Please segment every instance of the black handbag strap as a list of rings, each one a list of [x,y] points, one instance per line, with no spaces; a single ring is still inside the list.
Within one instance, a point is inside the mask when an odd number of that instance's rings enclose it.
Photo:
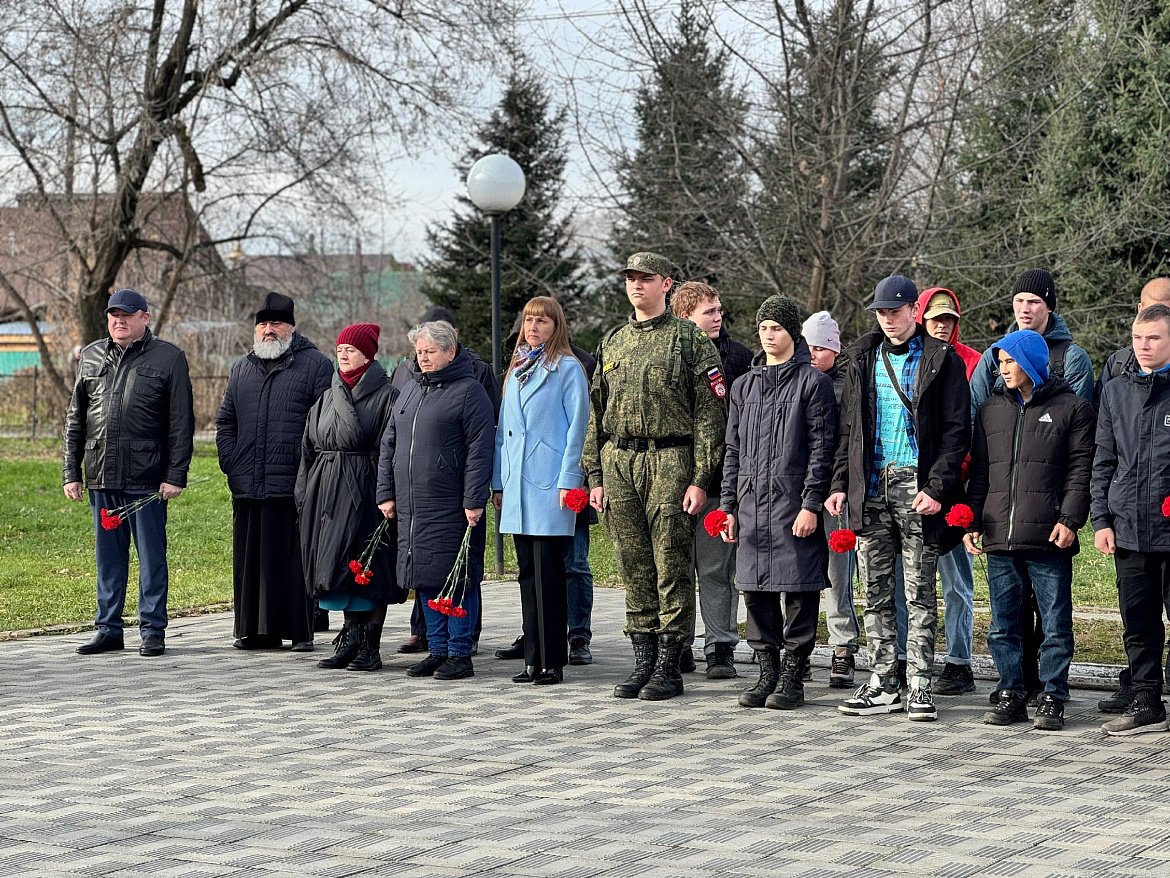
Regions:
[[[914,409],[911,401],[904,391],[896,375],[884,343],[881,346],[881,355],[884,366],[888,376],[896,392],[907,411],[913,420],[915,414]]]

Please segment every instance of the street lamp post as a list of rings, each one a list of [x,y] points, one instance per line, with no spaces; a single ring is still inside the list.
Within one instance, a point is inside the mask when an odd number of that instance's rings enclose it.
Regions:
[[[472,166],[466,181],[468,195],[472,202],[490,218],[491,228],[492,359],[493,373],[499,381],[502,371],[500,260],[501,241],[500,224],[502,215],[516,206],[523,197],[526,185],[523,170],[512,158],[503,154],[491,154],[481,158]],[[499,529],[499,516],[495,515],[495,566],[497,574],[503,574],[503,539]]]

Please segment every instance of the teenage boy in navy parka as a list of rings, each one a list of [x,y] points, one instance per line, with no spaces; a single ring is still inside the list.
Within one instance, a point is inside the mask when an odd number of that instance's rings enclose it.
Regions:
[[[808,346],[802,338],[798,305],[788,297],[776,295],[765,300],[755,316],[763,352],[754,359],[751,371],[736,381],[731,393],[720,508],[730,515],[724,539],[740,541],[736,557],[736,581],[747,607],[746,638],[759,657],[760,677],[755,687],[742,693],[738,702],[744,706],[795,709],[804,703],[802,677],[814,645],[821,591],[827,587],[828,551],[821,515],[831,476],[838,411],[831,378],[812,367]]]
[[[1030,582],[1038,604],[1044,637],[1040,650],[1039,675],[1045,691],[1039,696],[1034,728],[1053,731],[1063,729],[1063,706],[1069,695],[1067,678],[1073,651],[1072,606],[1072,558],[1079,550],[1076,533],[1087,521],[1094,446],[1095,414],[1091,403],[1075,394],[1065,379],[1048,373],[1049,351],[1043,336],[1031,330],[1020,330],[1007,335],[992,349],[1004,384],[979,408],[974,426],[969,493],[974,519],[964,540],[971,555],[988,554],[987,570],[993,616],[987,644],[1000,675],[994,708],[984,716],[987,724],[1004,725],[1028,720],[1021,615]]]

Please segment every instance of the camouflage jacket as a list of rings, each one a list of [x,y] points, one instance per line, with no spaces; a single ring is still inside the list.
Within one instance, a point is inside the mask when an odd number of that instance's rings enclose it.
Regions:
[[[668,312],[646,321],[631,320],[604,339],[597,352],[597,366],[590,392],[590,420],[581,464],[592,487],[602,486],[601,448],[611,437],[656,439],[691,437],[694,457],[693,484],[708,491],[713,473],[722,460],[729,387],[722,373],[718,351],[707,336],[691,322],[677,318]],[[690,333],[689,359],[685,356],[682,333]]]

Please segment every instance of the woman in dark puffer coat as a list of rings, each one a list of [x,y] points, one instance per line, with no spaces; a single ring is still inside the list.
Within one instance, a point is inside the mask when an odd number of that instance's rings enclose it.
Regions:
[[[466,530],[480,522],[489,497],[494,450],[494,410],[486,390],[475,380],[470,358],[457,341],[455,330],[446,322],[430,322],[415,328],[408,336],[415,349],[420,370],[399,396],[383,435],[378,475],[377,498],[385,516],[398,519],[398,585],[416,590],[426,600],[437,598],[452,570]],[[480,583],[470,581],[453,596],[466,612],[463,616],[444,615],[424,604],[430,655],[407,672],[412,676],[434,676],[439,679],[458,679],[474,675],[470,657],[474,624],[478,612]]]
[[[368,539],[384,519],[375,501],[376,478],[381,437],[398,394],[376,357],[380,328],[375,324],[357,324],[344,328],[337,339],[338,368],[330,387],[309,412],[305,430],[296,490],[303,564],[308,592],[324,610],[343,611],[345,622],[334,643],[334,655],[318,663],[318,668],[372,671],[382,667],[379,649],[387,603],[403,603],[407,592],[396,584],[396,530],[392,527],[370,566],[374,574],[371,582],[359,585],[348,565],[359,557]]]
[[[761,672],[757,685],[740,696],[741,706],[793,709],[803,704],[802,672],[814,645],[821,589],[827,588],[828,549],[821,517],[830,482],[837,423],[837,407],[832,380],[811,366],[810,352],[802,337],[797,304],[783,295],[768,298],[756,314],[763,352],[754,359],[752,370],[735,382],[732,390],[727,430],[721,509],[730,514],[727,538],[738,539],[736,585],[743,593],[748,612],[747,641],[758,653]]]

